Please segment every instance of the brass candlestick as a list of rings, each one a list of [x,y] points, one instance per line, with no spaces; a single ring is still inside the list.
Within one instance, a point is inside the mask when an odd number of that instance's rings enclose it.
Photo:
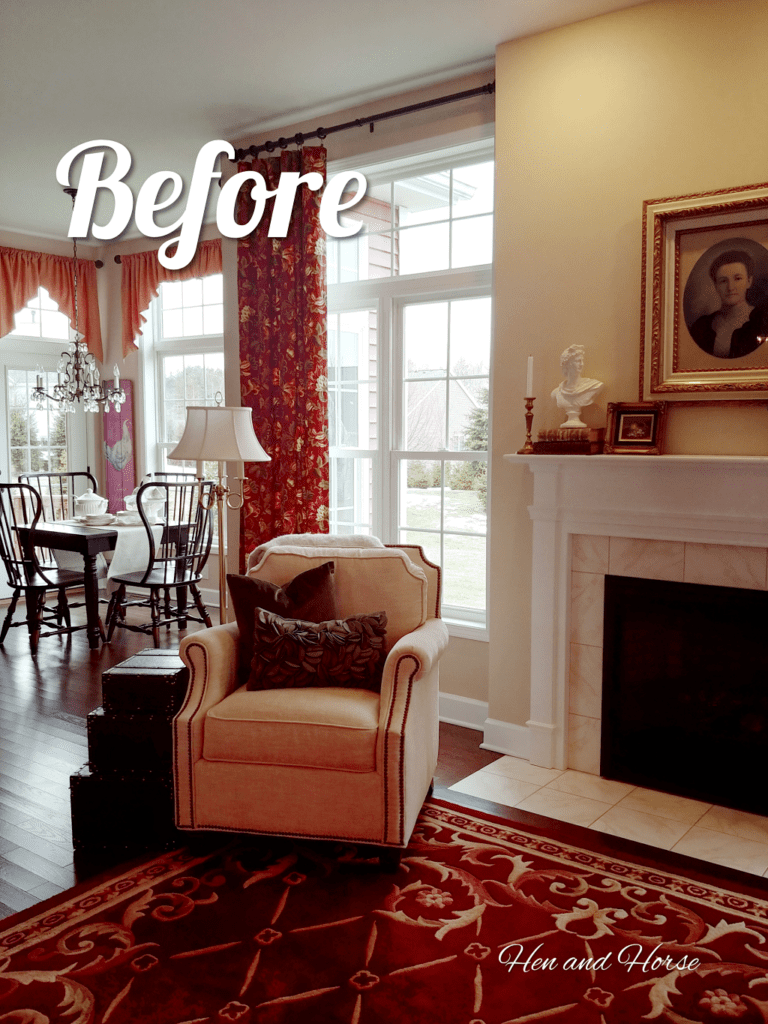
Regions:
[[[526,440],[524,446],[518,452],[518,454],[531,454],[534,452],[532,440],[532,436],[533,406],[535,399],[534,397],[527,397],[523,400],[525,401]]]

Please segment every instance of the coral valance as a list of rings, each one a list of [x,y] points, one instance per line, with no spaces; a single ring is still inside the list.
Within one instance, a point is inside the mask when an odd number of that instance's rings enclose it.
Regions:
[[[159,294],[159,285],[165,281],[180,281],[222,272],[221,239],[200,242],[195,256],[189,265],[179,270],[169,270],[160,264],[156,250],[148,251],[122,256],[122,347],[123,357],[136,350],[136,338],[147,320],[142,314],[148,307],[152,299]]]
[[[74,295],[74,258],[0,246],[0,338],[14,329],[14,317],[38,291],[42,285],[75,327]],[[93,261],[78,259],[78,327],[90,351],[99,362],[103,361],[103,355],[95,265]]]

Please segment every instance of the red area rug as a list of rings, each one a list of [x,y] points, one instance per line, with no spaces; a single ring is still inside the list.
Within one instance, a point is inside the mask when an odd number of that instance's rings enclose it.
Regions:
[[[535,834],[534,830],[433,801],[425,805],[411,844],[396,875],[382,874],[374,862],[360,861],[354,850],[285,841],[237,843],[206,857],[176,850],[34,913],[13,917],[0,935],[0,1024],[387,1024],[521,1024],[532,1021],[583,1024],[655,1022],[768,1022],[768,901]]]

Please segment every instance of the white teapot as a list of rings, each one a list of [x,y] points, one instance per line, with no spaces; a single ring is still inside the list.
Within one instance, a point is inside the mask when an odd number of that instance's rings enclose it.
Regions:
[[[74,498],[74,511],[76,516],[97,515],[103,514],[107,511],[108,505],[108,499],[97,494],[89,487],[83,494]]]

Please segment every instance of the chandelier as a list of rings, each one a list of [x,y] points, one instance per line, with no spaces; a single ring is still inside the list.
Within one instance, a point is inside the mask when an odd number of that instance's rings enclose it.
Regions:
[[[98,412],[103,405],[108,409],[111,402],[118,413],[126,399],[125,391],[120,385],[118,365],[113,367],[114,377],[113,385],[109,388],[100,380],[100,373],[93,355],[89,352],[83,336],[79,331],[78,310],[78,276],[77,243],[73,238],[74,282],[74,338],[69,344],[67,351],[61,353],[57,368],[58,380],[49,395],[45,390],[41,373],[37,373],[36,386],[30,395],[36,408],[43,408],[47,400],[57,402],[65,413],[76,413],[77,403],[81,402],[86,412]],[[70,196],[74,205],[77,189],[67,187],[64,192]]]

